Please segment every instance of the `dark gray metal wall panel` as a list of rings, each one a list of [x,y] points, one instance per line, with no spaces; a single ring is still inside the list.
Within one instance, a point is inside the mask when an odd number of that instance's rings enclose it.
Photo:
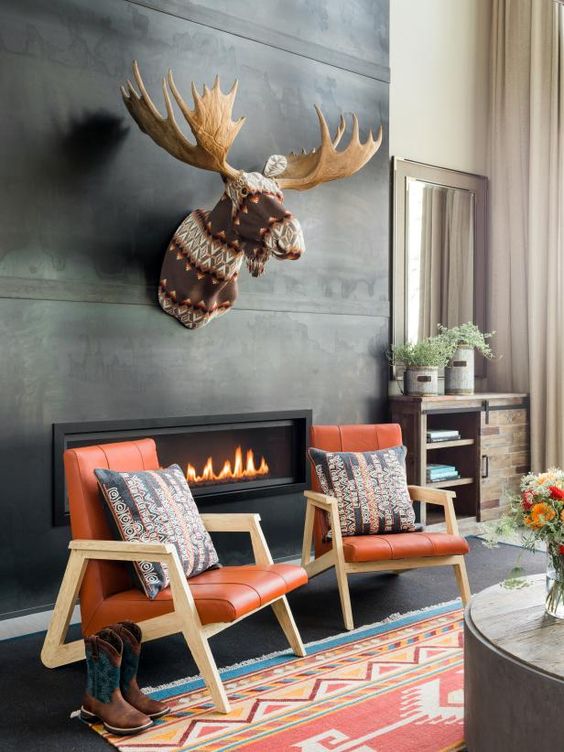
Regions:
[[[385,368],[381,351],[388,337],[388,318],[236,311],[216,321],[213,336],[210,328],[190,333],[155,307],[48,301],[0,300],[0,381],[5,398],[0,402],[0,452],[3,475],[9,482],[3,486],[0,548],[3,552],[4,574],[0,591],[0,612],[51,602],[66,556],[68,529],[51,527],[51,426],[56,422],[190,415],[312,407],[315,421],[360,422],[384,417]],[[282,508],[270,501],[254,500],[252,508],[263,513],[266,527],[277,554],[298,552],[300,544],[303,503],[301,497],[281,497]]]
[[[218,29],[299,55],[389,82],[389,27],[388,0],[351,0],[347,3],[323,0],[266,0],[251,2],[247,0],[205,0],[197,3],[186,0],[128,0],[134,4],[155,9],[198,23]]]
[[[0,132],[6,157],[0,168],[0,179],[8,189],[0,207],[1,293],[11,296],[42,297],[41,284],[30,285],[31,281],[49,280],[47,291],[58,285],[61,299],[89,299],[93,285],[99,289],[99,301],[154,300],[153,286],[158,278],[162,256],[171,233],[191,208],[212,206],[223,190],[220,177],[180,164],[141,133],[125,111],[118,86],[128,78],[132,58],[141,60],[147,85],[161,104],[160,78],[172,64],[178,81],[187,90],[190,79],[210,82],[217,70],[229,84],[235,75],[242,80],[235,113],[249,116],[232,150],[232,163],[243,168],[260,167],[270,154],[315,146],[320,138],[313,103],[321,105],[334,126],[340,110],[358,112],[363,128],[387,126],[387,85],[173,17],[114,0],[99,0],[96,14],[79,0],[55,0],[47,6],[39,0],[29,0],[8,13],[0,27],[1,42],[0,89],[4,101],[19,103],[13,116],[3,119]],[[387,141],[369,165],[351,179],[303,193],[287,192],[287,205],[303,222],[307,251],[299,263],[271,261],[263,278],[255,281],[243,271],[239,305],[248,308],[322,310],[381,315],[387,305],[388,168]]]
[[[243,273],[238,308],[200,331],[189,332],[155,306],[154,289],[165,245],[176,225],[191,208],[212,204],[222,189],[218,177],[177,163],[138,131],[121,104],[118,91],[134,56],[140,59],[148,86],[157,93],[158,78],[172,63],[178,83],[210,81],[217,70],[228,83],[237,74],[241,88],[235,112],[249,117],[233,150],[233,163],[246,168],[259,166],[270,153],[315,145],[318,135],[312,103],[319,102],[334,126],[340,109],[358,111],[363,128],[383,122],[387,134],[388,85],[350,71],[121,0],[23,0],[19,2],[0,0],[0,94],[9,107],[0,120],[0,383],[0,461],[3,474],[0,537],[4,567],[0,597],[0,613],[52,603],[64,564],[69,530],[51,525],[51,424],[55,422],[252,411],[301,407],[313,409],[314,420],[355,422],[384,418],[387,381],[383,357],[389,330],[388,261],[388,141],[367,168],[349,180],[286,196],[288,205],[303,222],[308,250],[299,262],[270,262],[266,276],[255,281]],[[277,556],[299,551],[304,504],[299,497],[283,497],[280,503],[257,500],[247,507],[263,513],[267,535]],[[320,34],[318,3],[291,1],[293,24],[301,7],[304,38]],[[360,26],[372,27],[375,16],[365,3],[352,4]],[[387,4],[378,2],[380,24],[387,29]],[[327,3],[328,12],[352,6],[344,1]],[[328,20],[328,38],[333,40],[336,15]],[[359,30],[359,55],[367,42]]]

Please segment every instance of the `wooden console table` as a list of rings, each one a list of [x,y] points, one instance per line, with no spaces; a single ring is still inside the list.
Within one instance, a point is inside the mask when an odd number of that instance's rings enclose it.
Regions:
[[[417,485],[427,485],[452,489],[456,494],[455,505],[457,514],[483,520],[494,518],[500,514],[500,504],[504,491],[518,491],[520,477],[529,470],[529,425],[528,394],[481,393],[467,396],[444,395],[432,397],[394,396],[390,398],[391,421],[401,425],[404,443],[408,449],[407,462],[408,482]],[[459,479],[432,484],[427,482],[427,462],[454,464],[461,475]],[[427,440],[427,429],[457,429],[461,434],[460,440],[429,444]],[[425,513],[422,509],[421,522],[425,523]]]
[[[465,614],[464,662],[465,684],[465,742],[469,752],[533,752],[556,751],[564,748],[564,724],[563,720],[564,694],[564,654],[560,648],[564,640],[564,623],[544,613],[545,583],[544,574],[526,578],[529,587],[509,590],[498,584],[475,595]]]

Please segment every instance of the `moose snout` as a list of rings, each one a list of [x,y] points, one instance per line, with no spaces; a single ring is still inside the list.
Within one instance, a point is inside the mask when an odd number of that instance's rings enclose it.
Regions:
[[[273,255],[280,259],[292,260],[299,259],[305,248],[303,233],[301,226],[298,220],[293,217],[289,217],[282,222],[273,227],[270,234],[271,238],[270,249]]]

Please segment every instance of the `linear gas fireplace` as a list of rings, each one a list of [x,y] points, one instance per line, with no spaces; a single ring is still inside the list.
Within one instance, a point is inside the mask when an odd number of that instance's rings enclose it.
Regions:
[[[53,505],[55,525],[68,524],[68,503],[65,486],[63,455],[64,449],[92,444],[126,441],[147,436],[155,440],[160,463],[164,467],[176,463],[183,469],[197,503],[201,503],[300,492],[306,487],[307,476],[306,449],[311,421],[311,410],[292,411],[246,414],[54,424],[53,429]]]

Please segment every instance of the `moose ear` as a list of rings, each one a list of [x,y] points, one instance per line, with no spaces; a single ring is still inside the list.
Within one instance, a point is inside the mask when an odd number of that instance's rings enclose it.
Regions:
[[[269,157],[264,168],[263,173],[266,177],[275,178],[283,173],[287,167],[287,159],[285,156],[276,154]]]

